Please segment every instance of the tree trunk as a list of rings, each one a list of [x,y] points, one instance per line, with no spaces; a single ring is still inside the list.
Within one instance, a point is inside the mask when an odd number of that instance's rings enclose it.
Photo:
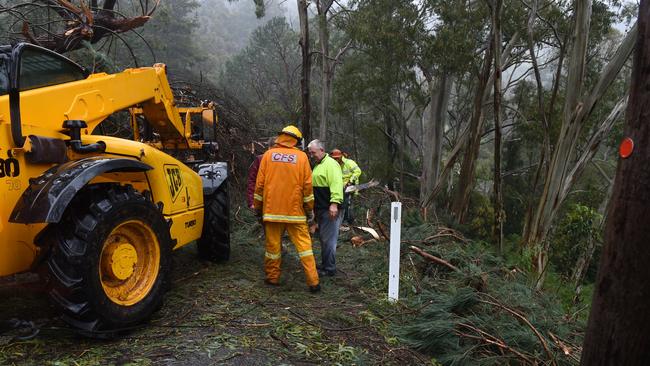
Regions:
[[[634,47],[634,40],[639,28],[635,25],[621,43],[612,59],[601,72],[600,78],[588,97],[584,98],[581,103],[572,104],[571,100],[575,100],[574,91],[580,87],[575,84],[578,76],[570,76],[583,70],[583,66],[575,66],[575,59],[584,61],[584,52],[576,53],[574,48],[570,62],[569,71],[568,95],[562,126],[545,179],[544,188],[532,220],[524,232],[523,239],[525,244],[537,249],[536,266],[538,273],[542,274],[548,258],[543,243],[554,218],[576,178],[575,172],[578,165],[584,166],[593,155],[594,150],[585,152],[591,154],[587,160],[580,159],[575,163],[576,142],[579,138],[581,129],[596,103],[604,94],[611,83],[616,77],[625,63]],[[589,8],[591,3],[587,1],[588,5],[583,5],[579,13],[583,13]],[[597,144],[590,144],[589,149],[597,149],[602,138],[597,140]],[[580,33],[584,26],[576,26],[576,33]],[[620,108],[620,101],[610,115]],[[578,20],[586,15],[577,14]],[[582,42],[578,42],[578,47],[582,47]]]
[[[308,5],[307,0],[297,0],[300,25],[300,42],[302,58],[301,88],[302,104],[302,131],[304,139],[308,142],[311,138],[310,121],[311,108],[310,103],[310,85],[311,63],[309,47]]]
[[[474,100],[472,116],[470,121],[469,140],[463,159],[456,196],[452,205],[452,212],[457,222],[462,223],[464,220],[471,192],[473,188],[476,161],[478,157],[484,117],[483,103],[485,96],[485,92],[489,83],[490,73],[492,66],[492,47],[490,45],[493,34],[490,34],[490,40],[484,57],[482,70],[480,74]]]
[[[569,61],[568,76],[562,126],[560,132],[546,177],[544,190],[531,225],[527,227],[528,232],[524,234],[524,240],[529,245],[538,247],[537,260],[535,266],[540,274],[543,272],[547,259],[546,253],[540,247],[550,225],[552,205],[558,202],[551,201],[555,198],[553,193],[558,191],[568,164],[571,160],[581,123],[576,123],[575,116],[583,84],[586,52],[590,22],[591,0],[576,0],[574,4],[575,14],[575,22],[573,38],[573,47]]]
[[[447,110],[452,82],[451,78],[448,74],[444,73],[435,78],[428,78],[430,98],[429,107],[425,116],[425,123],[423,127],[423,160],[422,175],[420,191],[420,203],[422,208],[429,209],[431,205],[426,205],[426,198],[429,192],[433,190],[434,186],[438,183],[439,177],[442,154],[444,128],[446,121]]]
[[[327,141],[327,128],[328,122],[329,102],[331,94],[332,70],[332,62],[330,57],[329,42],[329,33],[327,15],[328,10],[333,0],[324,0],[317,3],[318,13],[319,40],[321,51],[321,99],[320,122],[319,133],[318,138],[322,141]]]
[[[647,0],[640,0],[637,36],[629,104],[627,111],[624,135],[634,140],[634,150],[629,158],[619,161],[605,232],[605,245],[601,259],[581,360],[581,365],[650,365],[650,312],[646,311],[650,296],[650,252],[647,247],[650,234],[650,150],[650,111],[647,106],[650,102],[650,5]]]
[[[431,204],[439,193],[441,192],[446,182],[448,181],[447,187],[451,187],[453,179],[451,172],[456,160],[459,156],[461,149],[466,145],[469,138],[469,131],[472,125],[468,124],[461,132],[454,147],[450,153],[449,158],[445,164],[439,177],[433,188],[427,195],[424,205],[427,206]],[[511,58],[511,53],[515,45],[519,40],[519,33],[515,33],[511,38],[504,50],[501,60],[502,65],[507,64]],[[483,101],[487,100],[489,97],[489,88],[484,87],[484,94],[482,95]],[[488,85],[494,76],[492,72],[484,86]]]
[[[502,92],[501,81],[501,49],[502,45],[501,36],[501,27],[500,20],[501,14],[502,0],[494,0],[492,8],[492,26],[494,30],[493,44],[494,52],[494,116],[495,130],[494,153],[494,238],[500,253],[503,253],[503,211],[502,209],[503,203],[501,187],[501,142],[502,138],[501,123],[501,96]]]

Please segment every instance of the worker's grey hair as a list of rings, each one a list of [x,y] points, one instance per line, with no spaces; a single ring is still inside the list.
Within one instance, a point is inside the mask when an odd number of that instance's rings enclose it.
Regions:
[[[313,146],[324,151],[325,149],[324,143],[317,139],[313,139],[308,145],[308,148],[310,148]]]
[[[270,148],[274,146],[275,144],[275,143],[277,136],[272,136],[274,137],[270,137],[268,141],[268,147]]]

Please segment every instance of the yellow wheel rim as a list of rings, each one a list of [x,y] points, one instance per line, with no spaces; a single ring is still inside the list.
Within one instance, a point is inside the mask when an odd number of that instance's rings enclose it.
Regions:
[[[110,300],[120,305],[131,306],[143,300],[151,290],[158,276],[160,265],[160,252],[159,243],[156,236],[151,228],[143,222],[138,220],[132,220],[122,223],[114,229],[103,243],[99,266],[99,276],[104,291]]]

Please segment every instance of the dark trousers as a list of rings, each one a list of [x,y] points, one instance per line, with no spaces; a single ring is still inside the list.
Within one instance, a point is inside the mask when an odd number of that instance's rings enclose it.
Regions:
[[[353,223],[352,204],[352,199],[353,193],[344,193],[344,199],[343,208],[344,206],[343,222],[347,223],[347,224],[351,225],[355,224]]]

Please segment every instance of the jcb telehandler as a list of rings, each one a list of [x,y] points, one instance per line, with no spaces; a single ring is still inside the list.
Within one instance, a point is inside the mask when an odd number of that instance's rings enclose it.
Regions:
[[[199,107],[176,106],[163,64],[126,70],[117,74],[90,73],[66,57],[34,45],[22,43],[12,46],[0,46],[0,277],[27,271],[40,272],[50,298],[61,310],[65,321],[87,334],[99,334],[129,327],[146,319],[160,306],[169,284],[171,251],[197,240],[199,254],[206,259],[217,261],[227,260],[230,252],[226,163],[211,162],[215,154],[216,115],[213,104],[205,102]],[[101,134],[103,122],[119,111],[130,114],[131,140]]]

